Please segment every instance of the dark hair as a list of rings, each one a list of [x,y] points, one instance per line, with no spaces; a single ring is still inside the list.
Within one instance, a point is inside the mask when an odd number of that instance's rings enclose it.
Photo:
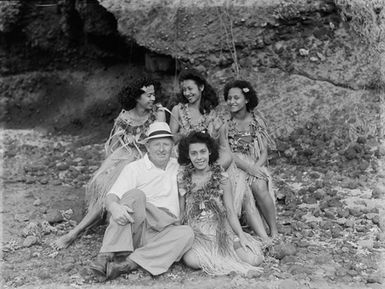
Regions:
[[[154,85],[155,93],[156,97],[160,89],[160,83],[147,76],[143,76],[141,77],[133,80],[119,92],[118,97],[118,98],[123,109],[128,110],[132,109],[136,106],[137,102],[137,100],[144,92],[144,91],[140,89],[144,86],[147,86]]]
[[[245,97],[248,101],[246,105],[246,107],[247,111],[251,111],[257,106],[259,102],[256,91],[255,91],[250,82],[249,82],[245,80],[234,80],[227,83],[224,88],[224,98],[227,102],[229,90],[232,88],[237,88],[241,89]],[[246,93],[244,89],[248,90]]]
[[[191,80],[195,82],[199,86],[203,86],[204,88],[202,94],[199,111],[203,114],[208,113],[216,107],[219,103],[218,97],[216,92],[214,88],[210,85],[200,72],[194,69],[185,69],[180,73],[179,78],[179,83],[186,80]],[[189,101],[184,97],[181,91],[178,96],[179,102],[183,103],[187,103]]]
[[[210,165],[217,161],[219,157],[219,147],[215,140],[207,133],[197,131],[193,131],[185,137],[181,139],[178,145],[178,163],[182,165],[187,165],[191,163],[191,161],[189,158],[189,148],[190,144],[201,143],[206,144],[208,149],[210,153],[209,160]]]

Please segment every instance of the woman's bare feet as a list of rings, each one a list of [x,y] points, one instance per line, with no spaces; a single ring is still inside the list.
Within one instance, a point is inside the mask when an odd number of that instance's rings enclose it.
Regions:
[[[54,249],[59,250],[66,248],[76,239],[77,235],[71,231],[70,232],[64,235],[59,238],[54,242],[51,245]]]

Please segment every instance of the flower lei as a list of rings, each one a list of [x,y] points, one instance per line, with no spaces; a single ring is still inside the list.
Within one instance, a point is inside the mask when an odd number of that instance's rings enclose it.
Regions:
[[[236,136],[242,134],[237,128],[235,123],[232,118],[228,121],[228,134],[229,144],[232,152],[239,152],[245,154],[249,153],[252,146],[253,142],[248,142]],[[270,144],[274,143],[268,134],[265,123],[261,118],[260,122],[254,112],[250,112],[252,113],[252,120],[249,125],[249,131],[250,135],[253,140],[258,139],[258,144],[260,148],[263,146],[263,142],[266,142]]]
[[[191,123],[191,118],[192,120],[188,106],[188,103],[184,103],[186,104],[181,104],[181,108],[183,113],[182,116],[183,122],[183,128],[188,132],[193,131],[191,130],[202,131],[206,129],[207,129],[206,120],[207,122],[206,115],[203,115],[203,117],[198,123],[198,124],[193,127]]]
[[[113,132],[116,132],[120,131],[122,132],[118,134],[122,137],[123,142],[126,143],[125,138],[126,136],[131,135],[135,136],[135,139],[138,141],[145,138],[146,137],[146,133],[151,123],[153,123],[156,119],[156,112],[158,108],[155,105],[154,108],[151,110],[147,119],[143,124],[135,126],[133,125],[132,120],[127,119],[123,119],[125,118],[119,116],[115,121],[115,126],[114,124]],[[146,150],[144,145],[140,143],[137,143],[137,145],[140,150],[140,151],[145,152]]]
[[[226,210],[223,204],[223,191],[221,187],[223,169],[219,164],[215,163],[211,167],[212,174],[208,182],[201,188],[193,192],[192,190],[197,185],[192,183],[192,176],[195,170],[192,164],[187,165],[184,169],[180,181],[186,192],[186,208],[184,216],[182,216],[182,220],[188,224],[192,221],[199,219],[200,215],[205,213],[212,212],[218,223],[216,235],[219,250],[226,250],[228,247],[228,235],[225,224],[227,216]]]

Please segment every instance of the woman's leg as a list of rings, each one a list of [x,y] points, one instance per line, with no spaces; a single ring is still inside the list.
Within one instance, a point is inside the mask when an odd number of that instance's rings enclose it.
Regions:
[[[98,222],[102,220],[102,210],[99,206],[95,205],[89,207],[87,213],[83,218],[80,223],[75,226],[72,230],[55,241],[52,245],[55,249],[59,250],[65,248],[67,248],[78,236],[82,231],[88,228],[90,228],[97,224]]]
[[[193,269],[199,269],[201,268],[200,263],[198,257],[195,252],[193,252],[190,248],[190,250],[186,252],[183,256],[183,260],[185,264],[189,267]]]
[[[270,228],[270,234],[272,238],[278,235],[277,223],[276,218],[276,212],[274,204],[274,201],[268,191],[267,182],[263,180],[256,180],[251,185],[254,197],[266,221]]]
[[[268,235],[266,231],[264,226],[263,221],[257,208],[256,209],[255,200],[252,194],[250,192],[249,194],[245,194],[245,196],[243,202],[243,207],[247,223],[256,234],[264,240],[268,239]]]

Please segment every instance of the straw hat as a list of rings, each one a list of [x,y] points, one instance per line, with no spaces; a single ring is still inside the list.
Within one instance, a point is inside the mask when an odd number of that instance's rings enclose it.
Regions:
[[[151,139],[169,137],[173,137],[171,130],[169,126],[166,122],[161,122],[158,121],[151,123],[147,132],[147,137],[144,139],[143,140],[144,143]]]

